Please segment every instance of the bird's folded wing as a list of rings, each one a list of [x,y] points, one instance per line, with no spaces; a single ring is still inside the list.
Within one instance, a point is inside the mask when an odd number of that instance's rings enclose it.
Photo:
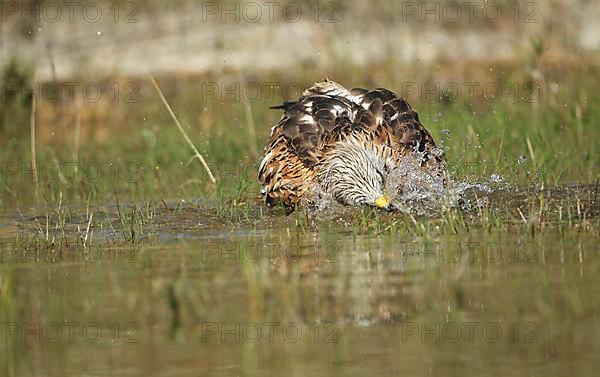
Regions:
[[[440,168],[440,172],[446,168],[441,151],[436,145],[431,135],[420,121],[418,113],[412,109],[408,102],[391,91],[383,88],[368,90],[356,88],[350,91],[357,99],[362,108],[367,109],[377,117],[383,116],[383,125],[375,128],[376,136],[380,141],[387,144],[401,156],[415,152],[419,153],[423,166]],[[382,115],[377,114],[382,111]]]
[[[265,156],[262,161],[259,170],[259,180],[263,186],[261,191],[266,197],[268,205],[280,200],[287,205],[294,205],[307,188],[314,175],[314,168],[321,160],[330,140],[329,135],[343,122],[349,122],[357,106],[345,98],[335,96],[319,95],[309,95],[296,102],[288,102],[279,107],[285,110],[283,117],[272,129],[269,142],[265,150]]]

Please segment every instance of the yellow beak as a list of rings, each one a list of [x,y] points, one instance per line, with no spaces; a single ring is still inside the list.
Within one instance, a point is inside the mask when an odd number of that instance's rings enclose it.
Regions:
[[[389,206],[390,202],[389,198],[385,195],[383,195],[378,198],[377,198],[375,202],[375,206],[378,208],[383,209],[387,208]]]

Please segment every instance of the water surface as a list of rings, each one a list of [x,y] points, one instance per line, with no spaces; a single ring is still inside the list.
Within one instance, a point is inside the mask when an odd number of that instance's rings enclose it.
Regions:
[[[56,228],[57,218],[40,211],[5,214],[0,221],[3,248],[0,269],[1,372],[5,376],[269,376],[273,375],[356,376],[368,375],[483,376],[594,375],[599,362],[600,302],[596,287],[600,284],[600,267],[597,192],[595,186],[571,185],[557,188],[497,189],[487,193],[470,192],[487,205],[424,216],[356,209],[312,215],[301,213],[285,216],[279,211],[265,212],[259,202],[242,212],[225,215],[213,208],[198,205],[177,208],[170,202],[144,213],[145,225],[128,226],[111,204],[96,214],[87,232],[89,217],[83,210],[65,217],[64,225]],[[126,214],[134,206],[124,206],[118,210]],[[494,215],[504,219],[502,224],[494,223]],[[54,246],[47,241],[55,236]]]

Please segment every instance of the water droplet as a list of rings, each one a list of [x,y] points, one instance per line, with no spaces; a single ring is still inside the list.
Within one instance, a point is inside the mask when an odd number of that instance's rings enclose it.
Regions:
[[[492,174],[490,177],[490,182],[497,183],[501,182],[502,181],[502,177],[500,175],[496,174]]]
[[[517,162],[518,162],[519,165],[522,165],[527,161],[527,157],[524,155],[520,155]]]
[[[102,34],[101,30],[100,32],[99,30],[96,34],[97,36],[101,36]]]

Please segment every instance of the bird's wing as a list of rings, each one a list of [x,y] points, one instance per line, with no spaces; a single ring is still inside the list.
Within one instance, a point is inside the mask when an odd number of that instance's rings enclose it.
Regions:
[[[303,97],[298,102],[288,102],[275,108],[286,110],[283,117],[272,129],[269,142],[265,150],[265,155],[260,165],[258,178],[262,186],[261,192],[265,197],[268,206],[280,201],[287,206],[294,206],[309,186],[315,175],[315,166],[321,161],[324,151],[329,143],[331,133],[342,124],[350,122],[359,107],[344,97],[316,94]]]
[[[434,169],[441,174],[445,174],[445,163],[442,152],[436,145],[431,135],[420,121],[418,113],[412,109],[406,100],[398,96],[392,91],[382,88],[371,90],[357,88],[350,90],[362,108],[368,110],[376,120],[371,127],[380,141],[390,146],[400,156],[404,156],[409,153],[418,153],[423,167]]]

